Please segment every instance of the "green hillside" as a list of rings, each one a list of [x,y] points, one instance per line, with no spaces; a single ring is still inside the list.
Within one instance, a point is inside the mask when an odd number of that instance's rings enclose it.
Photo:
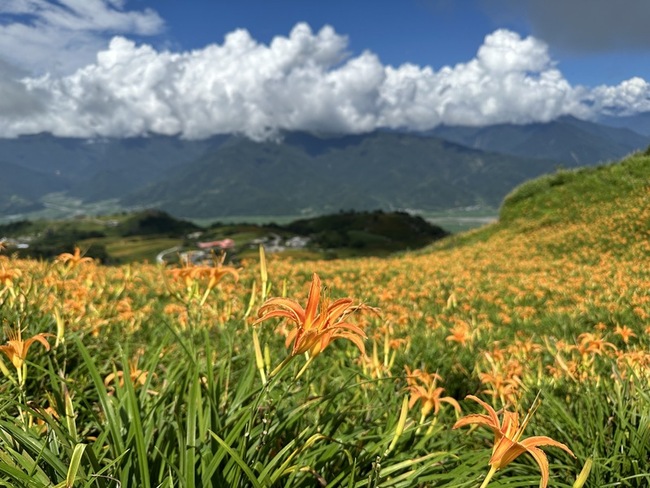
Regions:
[[[623,161],[601,166],[559,171],[527,182],[514,189],[505,199],[500,210],[500,220],[504,223],[537,220],[541,226],[553,222],[572,222],[583,221],[595,212],[616,205],[616,202],[648,189],[650,182],[650,155],[637,154]]]
[[[438,245],[450,247],[495,239],[528,239],[536,249],[545,248],[556,254],[626,253],[646,247],[650,250],[650,153],[645,153],[637,153],[620,162],[600,166],[558,171],[523,183],[506,196],[500,208],[499,222],[476,231],[454,237]]]
[[[3,349],[0,468],[5,486],[170,487],[174,486],[414,488],[527,487],[650,487],[650,155],[637,154],[622,162],[600,168],[561,172],[520,185],[503,203],[500,223],[446,239],[419,252],[405,252],[382,258],[300,260],[254,252],[231,268],[194,264],[104,266],[70,253],[56,262],[23,258],[21,249],[0,251],[0,318],[7,327]],[[200,231],[159,211],[55,223],[13,223],[12,232],[50,238],[72,234],[105,243],[107,252],[151,253],[156,246],[176,246],[169,233],[182,232],[210,240],[238,229],[237,244],[255,238],[258,226],[217,224]],[[420,221],[397,215],[344,213],[295,224],[295,231],[317,233],[339,229],[370,244],[401,233],[408,227],[427,234]],[[280,238],[284,228],[273,226],[272,232]]]

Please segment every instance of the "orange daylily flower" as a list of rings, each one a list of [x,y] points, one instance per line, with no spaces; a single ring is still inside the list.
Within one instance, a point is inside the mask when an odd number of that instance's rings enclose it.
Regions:
[[[27,366],[25,362],[28,350],[34,342],[39,342],[49,351],[50,345],[45,337],[54,335],[47,333],[40,333],[35,335],[28,339],[23,341],[21,335],[21,331],[19,328],[16,334],[10,331],[7,334],[9,338],[5,345],[0,346],[0,351],[6,355],[12,363],[16,370],[19,385],[24,386],[27,375]]]
[[[69,253],[63,253],[59,255],[56,259],[58,261],[65,264],[69,264],[73,268],[80,264],[93,261],[93,259],[89,257],[84,257],[81,253],[79,246],[75,246],[73,254]]]
[[[220,263],[215,266],[200,266],[192,268],[191,276],[197,278],[209,278],[207,289],[210,290],[216,286],[223,277],[229,274],[237,281],[240,276],[235,268],[228,266],[222,266]]]
[[[546,488],[549,478],[549,464],[546,455],[538,446],[551,446],[558,447],[575,457],[572,451],[564,444],[545,436],[534,436],[519,441],[531,416],[530,411],[520,426],[517,413],[504,410],[501,422],[496,411],[487,403],[472,395],[468,395],[467,398],[475,401],[485,408],[489,414],[470,414],[458,420],[453,427],[454,429],[473,424],[482,425],[492,430],[495,435],[494,448],[489,462],[491,469],[480,488],[485,488],[496,471],[506,466],[522,454],[527,452],[536,460],[541,472],[540,488]]]
[[[606,341],[601,337],[592,333],[586,332],[579,335],[578,338],[579,344],[573,347],[578,350],[581,355],[585,355],[589,353],[596,355],[601,355],[608,349],[615,350],[617,349],[615,345]]]
[[[184,282],[185,286],[189,288],[192,284],[194,279],[195,267],[191,263],[185,262],[181,267],[168,270],[169,275],[175,280]]]
[[[277,297],[268,299],[261,307],[258,313],[259,318],[254,325],[270,318],[276,317],[285,318],[296,324],[296,328],[290,331],[286,340],[287,348],[293,340],[293,345],[290,355],[291,357],[308,352],[312,358],[319,354],[333,341],[338,338],[348,339],[356,345],[362,354],[366,354],[363,341],[366,337],[365,332],[359,327],[345,320],[347,316],[356,311],[369,308],[362,305],[354,305],[352,298],[341,298],[330,304],[328,298],[322,297],[321,280],[314,272],[306,306],[304,310],[295,300]]]
[[[21,276],[22,272],[17,269],[6,269],[4,266],[0,266],[0,284],[2,284],[7,288],[13,288],[13,281],[17,278]]]
[[[479,380],[485,385],[491,387],[481,391],[490,395],[495,399],[498,398],[503,402],[516,400],[516,399],[520,392],[523,383],[517,374],[509,374],[501,372],[495,369],[491,372],[479,373]]]
[[[629,343],[629,338],[636,337],[636,335],[631,328],[626,325],[623,326],[617,325],[614,333],[621,336],[621,337],[625,344]]]
[[[141,370],[138,365],[140,355],[139,354],[134,358],[129,361],[129,370],[128,374],[134,386],[145,385],[149,374],[149,372],[145,370]],[[111,383],[117,380],[120,387],[124,386],[124,378],[126,373],[123,371],[118,371],[105,376],[104,383],[107,387]]]
[[[446,341],[451,342],[456,342],[463,346],[468,342],[472,335],[471,329],[467,323],[461,323],[456,324],[450,331],[450,335],[446,336]]]
[[[445,402],[451,405],[458,412],[460,412],[460,406],[454,398],[450,397],[441,397],[444,388],[437,386],[437,381],[443,380],[437,373],[427,373],[418,369],[411,371],[409,367],[405,366],[407,377],[408,389],[411,394],[409,402],[409,409],[411,409],[419,399],[422,403],[421,410],[421,422],[433,410],[435,416],[439,413],[441,406],[441,402]]]
[[[28,339],[23,341],[21,337],[21,332],[19,329],[16,335],[12,332],[8,333],[9,338],[6,345],[0,346],[0,351],[4,353],[9,359],[17,370],[20,370],[23,366],[29,349],[34,342],[40,342],[49,352],[50,345],[45,337],[52,336],[52,334],[44,333],[37,334]]]

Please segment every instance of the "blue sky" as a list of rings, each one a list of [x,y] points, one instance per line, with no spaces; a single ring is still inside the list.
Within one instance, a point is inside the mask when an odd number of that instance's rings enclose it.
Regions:
[[[245,28],[259,41],[269,43],[274,36],[286,34],[299,22],[308,22],[316,31],[325,25],[331,25],[341,34],[348,36],[350,50],[357,54],[369,49],[380,56],[382,62],[396,66],[406,62],[437,67],[471,59],[487,34],[500,27],[471,2],[463,2],[472,8],[436,6],[435,2],[415,1],[388,1],[360,2],[335,0],[326,2],[291,0],[270,1],[248,0],[232,2],[226,7],[224,2],[197,1],[186,7],[180,7],[179,2],[172,0],[156,1],[156,10],[169,21],[163,37],[185,48],[199,48],[214,42],[222,42],[224,34],[239,28]]]
[[[202,0],[183,2],[176,0],[137,1],[152,8],[165,19],[166,27],[161,39],[180,49],[198,49],[210,43],[221,43],[225,34],[239,28],[245,28],[260,42],[269,42],[274,36],[287,34],[297,22],[308,22],[315,30],[330,24],[340,33],[348,36],[351,51],[358,53],[368,49],[378,54],[382,62],[396,66],[408,62],[437,68],[467,61],[473,57],[486,35],[500,28],[510,29],[524,36],[537,36],[549,45],[551,55],[559,64],[564,75],[571,83],[592,86],[603,84],[615,84],[635,76],[650,79],[650,35],[623,42],[625,18],[611,27],[611,32],[604,32],[601,21],[586,9],[583,17],[567,20],[567,28],[575,31],[576,38],[567,40],[558,33],[558,37],[544,38],[547,29],[534,8],[518,7],[506,1],[453,0],[376,0],[372,1],[244,0],[233,2]],[[588,33],[597,30],[604,44],[584,47],[580,41],[588,42]],[[641,8],[646,27],[650,21],[650,7],[630,8],[630,16]],[[627,0],[607,1],[617,5],[617,16],[625,15]],[[585,1],[545,0],[549,4]],[[549,8],[549,15],[556,10]],[[602,15],[607,18],[607,9]]]
[[[8,137],[45,131],[70,137],[131,136],[147,133],[178,134],[192,139],[236,131],[261,140],[283,130],[296,129],[359,133],[382,127],[424,130],[443,124],[477,125],[547,121],[566,114],[592,120],[604,114],[629,115],[650,110],[650,3],[646,0],[377,0],[369,1],[243,0],[1,0],[0,7],[0,137]]]

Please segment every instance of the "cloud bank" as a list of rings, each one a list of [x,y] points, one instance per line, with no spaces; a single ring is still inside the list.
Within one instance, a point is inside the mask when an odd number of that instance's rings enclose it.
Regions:
[[[153,133],[198,138],[225,133],[241,133],[257,140],[275,136],[280,130],[302,130],[357,134],[379,128],[426,130],[441,125],[477,125],[547,121],[568,113],[585,119],[600,113],[634,113],[650,109],[650,85],[639,77],[614,86],[603,86],[592,89],[570,85],[550,57],[545,42],[500,29],[487,36],[471,61],[438,69],[407,64],[396,67],[385,65],[369,50],[353,57],[347,53],[347,39],[328,26],[315,33],[306,23],[296,25],[288,36],[275,37],[269,44],[258,43],[245,29],[228,33],[223,42],[190,52],[157,51],[149,45],[136,43],[124,37],[114,37],[106,48],[98,52],[94,61],[65,76],[17,76],[8,64],[0,64],[0,137],[47,132],[60,136],[85,137],[122,137]],[[131,19],[141,31],[158,28],[145,15],[145,20]],[[102,27],[113,22],[110,17],[87,20]],[[113,0],[111,5],[119,7],[120,0]]]

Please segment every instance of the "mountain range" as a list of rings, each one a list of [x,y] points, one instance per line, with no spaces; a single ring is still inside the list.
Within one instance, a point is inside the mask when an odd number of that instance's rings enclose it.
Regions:
[[[357,135],[316,134],[303,132],[286,132],[274,141],[257,142],[238,135],[217,136],[203,140],[185,140],[180,138],[154,135],[136,138],[87,140],[55,137],[43,134],[0,140],[0,216],[30,212],[42,206],[45,194],[60,193],[89,203],[107,200],[117,201],[122,208],[155,207],[184,218],[233,216],[318,214],[347,210],[401,209],[440,210],[474,205],[497,207],[505,195],[519,183],[558,168],[591,165],[615,159],[648,146],[650,137],[643,122],[650,121],[649,116],[593,122],[564,117],[551,122],[523,125],[505,124],[482,127],[440,127],[426,133],[379,131]],[[629,127],[639,127],[638,133]]]

